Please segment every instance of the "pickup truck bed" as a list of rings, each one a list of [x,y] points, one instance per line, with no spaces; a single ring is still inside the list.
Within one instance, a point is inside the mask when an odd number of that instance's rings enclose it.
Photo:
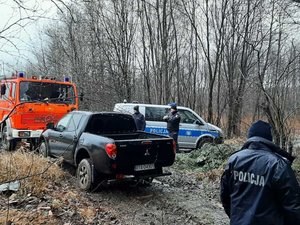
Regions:
[[[40,149],[41,154],[47,156],[62,157],[68,162],[77,167],[77,173],[80,189],[89,190],[99,181],[112,181],[129,179],[133,179],[137,180],[142,179],[152,180],[153,177],[159,176],[170,175],[170,173],[163,173],[163,167],[171,166],[174,162],[175,158],[176,147],[172,138],[165,136],[139,131],[136,130],[135,124],[133,118],[129,115],[118,113],[104,112],[100,113],[94,112],[73,111],[60,120],[56,125],[46,130],[42,135]]]

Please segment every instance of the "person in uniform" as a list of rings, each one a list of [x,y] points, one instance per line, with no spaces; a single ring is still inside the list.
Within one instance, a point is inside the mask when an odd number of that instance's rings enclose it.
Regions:
[[[134,112],[132,116],[133,116],[137,129],[138,130],[144,131],[146,126],[146,123],[145,118],[143,114],[139,112],[139,106],[137,105],[135,106],[134,107]]]
[[[269,123],[260,120],[252,124],[248,132],[248,139],[241,149],[230,156],[224,172],[221,179],[221,190],[220,195],[222,204],[227,215],[229,216],[231,225],[300,225],[300,188],[295,175],[291,167],[291,164],[294,158],[272,142],[272,136],[271,127]]]
[[[166,115],[163,118],[163,120],[167,122],[167,128],[169,136],[173,138],[176,144],[176,151],[179,152],[178,141],[179,126],[181,118],[180,115],[177,110],[177,106],[176,103],[171,103],[170,106],[170,112]]]

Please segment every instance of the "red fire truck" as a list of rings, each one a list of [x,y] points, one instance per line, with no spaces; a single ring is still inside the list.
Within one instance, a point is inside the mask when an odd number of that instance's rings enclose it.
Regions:
[[[29,143],[32,148],[37,146],[40,135],[45,128],[47,123],[52,122],[56,122],[67,113],[78,108],[78,97],[75,84],[67,77],[60,81],[54,78],[33,76],[29,77],[28,78],[24,72],[16,72],[9,78],[5,78],[1,80],[0,113],[0,138],[1,148],[7,150],[13,150],[20,141]]]

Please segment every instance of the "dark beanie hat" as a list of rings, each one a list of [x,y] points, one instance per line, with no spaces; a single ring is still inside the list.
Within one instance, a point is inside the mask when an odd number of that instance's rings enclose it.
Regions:
[[[136,107],[135,105],[133,109],[137,111],[139,111],[139,106],[137,104]]]
[[[171,108],[172,109],[177,110],[177,104],[175,103],[171,103],[169,104]]]
[[[248,138],[250,138],[256,136],[264,138],[270,141],[272,141],[272,136],[271,127],[269,123],[259,120],[258,121],[252,124],[248,131]]]

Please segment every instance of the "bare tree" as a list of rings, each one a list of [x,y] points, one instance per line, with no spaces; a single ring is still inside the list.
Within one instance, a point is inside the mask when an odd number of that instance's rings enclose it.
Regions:
[[[262,103],[262,107],[270,123],[272,124],[275,142],[282,147],[286,148],[290,141],[290,129],[288,120],[292,113],[296,113],[295,108],[289,108],[288,105],[290,101],[291,81],[293,80],[295,68],[295,64],[299,59],[299,51],[294,47],[293,42],[291,46],[287,45],[289,42],[288,35],[285,35],[284,28],[284,14],[287,9],[285,4],[278,1],[272,0],[270,3],[272,7],[270,8],[269,13],[270,20],[268,32],[268,45],[266,49],[261,47],[258,51],[257,49],[259,86],[263,94],[264,98]]]
[[[25,45],[23,40],[26,33],[26,29],[31,25],[40,19],[45,17],[45,13],[43,9],[38,6],[38,1],[25,1],[27,0],[21,1],[14,0],[12,1],[5,0],[0,2],[0,7],[6,10],[2,16],[0,30],[0,52],[3,57],[3,64],[5,61],[5,66],[13,71],[17,70],[16,69],[14,63],[18,62],[20,59],[24,61],[28,60],[24,51],[20,45]],[[16,59],[12,62],[6,60],[7,56]]]
[[[47,73],[62,73],[71,72],[79,87],[87,94],[84,108],[95,109],[111,109],[115,102],[125,99],[129,101],[135,100],[150,103],[165,104],[171,101],[175,101],[182,105],[190,107],[207,116],[208,121],[217,123],[225,127],[229,137],[241,135],[241,130],[246,118],[257,119],[269,114],[266,106],[271,109],[268,118],[277,118],[279,112],[283,116],[280,123],[271,123],[276,127],[284,125],[299,105],[293,102],[293,111],[287,108],[298,96],[290,91],[297,90],[297,71],[299,70],[298,43],[288,44],[292,41],[287,37],[286,16],[293,22],[290,5],[276,0],[260,1],[241,0],[203,1],[195,0],[187,1],[166,0],[162,1],[152,0],[144,0],[136,2],[120,1],[99,1],[93,0],[68,3],[58,0],[52,0],[59,5],[58,22],[47,31],[48,45],[43,46],[41,51],[38,51],[40,66]],[[286,128],[278,133],[287,132]]]

